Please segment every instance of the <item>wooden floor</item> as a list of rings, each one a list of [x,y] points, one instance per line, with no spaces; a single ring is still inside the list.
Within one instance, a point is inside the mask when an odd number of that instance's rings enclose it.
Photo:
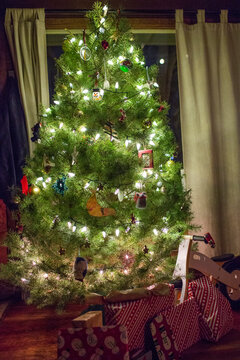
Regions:
[[[57,315],[54,309],[37,309],[32,306],[27,306],[22,303],[16,303],[11,305],[7,312],[6,317],[0,322],[0,360],[56,360],[57,349],[56,342],[58,329],[62,327],[67,327],[71,326],[71,320],[79,315],[84,308],[78,305],[70,305],[63,314]],[[234,313],[235,319],[235,325],[233,330],[216,344],[211,344],[203,341],[195,345],[184,354],[183,359],[186,360],[240,360],[240,313]]]

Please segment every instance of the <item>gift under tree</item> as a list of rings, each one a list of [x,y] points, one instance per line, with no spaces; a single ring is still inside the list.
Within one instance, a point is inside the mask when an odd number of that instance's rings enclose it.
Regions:
[[[169,126],[168,104],[161,102],[157,80],[158,66],[146,67],[142,51],[136,44],[127,24],[119,12],[109,12],[106,5],[95,3],[92,11],[88,12],[89,25],[87,31],[79,35],[68,35],[63,45],[64,52],[57,62],[60,75],[56,81],[53,105],[41,113],[39,123],[34,126],[32,139],[36,144],[36,149],[24,170],[20,208],[23,230],[9,235],[7,245],[12,249],[8,264],[1,267],[1,276],[24,288],[29,294],[28,301],[42,306],[52,304],[61,307],[68,302],[79,301],[88,292],[96,292],[103,295],[112,290],[147,286],[170,278],[174,264],[170,256],[171,250],[176,249],[181,236],[190,226],[191,215],[189,194],[184,190],[180,173],[181,163],[175,162],[176,146],[173,134]]]

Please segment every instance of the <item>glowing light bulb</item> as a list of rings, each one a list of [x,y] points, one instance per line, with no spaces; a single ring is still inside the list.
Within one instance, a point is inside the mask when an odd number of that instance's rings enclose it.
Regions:
[[[32,261],[32,265],[35,266],[36,266],[37,263],[34,261]]]
[[[88,93],[88,89],[84,89],[82,92],[85,94]]]
[[[43,177],[38,177],[36,180],[36,182],[41,181],[43,181]]]
[[[101,18],[100,22],[102,25],[105,21],[105,18],[103,18],[105,17]]]
[[[138,64],[139,61],[139,58],[137,57],[136,56],[135,60]]]
[[[48,278],[48,274],[46,273],[42,276],[46,279]]]
[[[47,186],[45,182],[42,183],[42,184],[45,189]]]
[[[153,121],[153,125],[156,126],[157,126],[157,122],[155,121]]]
[[[48,108],[46,110],[47,113],[51,112],[51,110],[52,109]]]
[[[96,140],[98,140],[100,138],[100,134],[98,134],[100,133],[96,134],[95,139]]]
[[[103,10],[104,12],[104,16],[106,16],[108,10],[108,6],[106,5],[104,5]]]
[[[61,129],[63,127],[63,123],[62,121],[59,125],[59,129]]]
[[[119,189],[116,189],[115,194],[116,196],[119,192]]]
[[[139,143],[136,144],[137,150],[139,150],[141,148],[141,144]]]
[[[116,82],[115,87],[115,89],[118,89],[119,88],[119,84],[120,83]]]
[[[22,283],[23,282],[27,282],[27,279],[23,278],[21,278]]]
[[[76,231],[76,227],[75,224],[72,228],[72,232],[75,232]]]
[[[111,65],[113,65],[113,61],[112,60],[108,60],[108,64]]]
[[[54,100],[54,103],[57,105],[61,104],[60,103],[60,101],[56,100]]]
[[[129,141],[130,140],[126,140],[125,142],[125,146],[128,147]]]
[[[153,229],[154,236],[155,234],[157,237],[158,233],[158,230],[157,229]]]
[[[130,54],[131,52],[132,54],[134,49],[132,45],[129,50]]]
[[[153,133],[151,134],[150,135],[150,139],[154,139],[152,138],[157,134]]]
[[[147,173],[148,172],[144,171],[143,170],[142,175],[144,178],[147,178]]]
[[[83,40],[82,39],[80,40],[78,45],[81,46],[83,44]]]
[[[84,187],[84,189],[87,189],[90,185],[91,184],[87,183],[86,184]]]
[[[84,126],[81,126],[80,129],[81,132],[86,132],[87,130],[88,129]]]
[[[103,275],[104,271],[102,270],[100,270],[99,273],[101,276]]]
[[[139,189],[141,188],[141,183],[137,182],[135,185],[136,188]]]
[[[85,226],[81,228],[81,232],[86,232],[87,231],[87,227]]]
[[[71,83],[69,83],[70,88],[73,88],[73,84]]]
[[[118,58],[121,62],[122,60],[123,62],[124,58],[123,56],[119,56]]]
[[[106,232],[104,231],[102,232],[103,238],[106,238]]]
[[[128,274],[129,270],[128,269],[124,269],[124,274]]]
[[[149,143],[149,144],[154,146],[155,144],[151,139]]]
[[[68,222],[68,228],[70,229],[72,225],[71,222]]]
[[[84,96],[83,98],[85,101],[89,100],[89,97],[88,96]]]
[[[159,87],[158,83],[154,82],[154,84],[152,84],[156,87]]]
[[[140,91],[141,90],[143,86],[141,85],[137,85],[137,87]]]
[[[82,75],[82,70],[78,70],[77,73],[78,75]]]
[[[129,255],[127,254],[126,253],[125,257],[128,261],[129,258]]]
[[[74,37],[70,39],[71,44],[72,43],[76,41],[76,38]]]
[[[163,228],[162,231],[164,233],[168,233],[169,229],[168,231],[168,228]]]
[[[119,236],[120,232],[120,230],[118,229],[116,229],[115,233],[117,237]]]
[[[106,30],[102,27],[100,27],[99,30],[99,32],[103,34],[105,31]]]
[[[145,94],[146,93],[142,91],[141,90],[140,95],[144,96]]]
[[[75,173],[69,172],[68,175],[70,178],[74,177],[75,175]]]
[[[161,65],[165,63],[165,61],[162,57],[159,61],[159,62]]]

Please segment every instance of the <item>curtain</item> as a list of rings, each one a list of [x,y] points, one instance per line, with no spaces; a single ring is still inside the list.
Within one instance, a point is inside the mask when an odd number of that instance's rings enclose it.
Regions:
[[[220,23],[205,23],[205,10],[199,10],[197,16],[198,23],[190,26],[183,23],[183,10],[176,10],[176,36],[179,82],[181,123],[183,147],[183,159],[187,186],[192,192],[192,208],[195,218],[194,223],[202,227],[201,233],[210,232],[216,242],[216,255],[228,252],[240,254],[240,135],[240,115],[239,110],[240,88],[240,24],[228,23],[228,15],[227,10],[221,10]],[[199,247],[203,252],[208,253],[205,247]]]
[[[33,150],[33,144],[30,139],[32,135],[31,128],[39,121],[40,105],[49,106],[48,78],[47,71],[47,57],[46,44],[45,21],[45,16],[44,9],[6,9],[5,22],[5,28],[13,61],[14,66],[17,77],[23,106],[26,119],[26,126],[28,135],[30,150],[31,154]]]

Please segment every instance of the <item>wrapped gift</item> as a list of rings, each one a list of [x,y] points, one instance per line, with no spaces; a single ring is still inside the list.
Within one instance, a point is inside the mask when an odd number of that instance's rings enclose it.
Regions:
[[[127,329],[123,326],[102,326],[104,327],[86,328],[80,328],[82,329],[73,328],[63,329],[59,331],[58,338],[58,360],[81,360],[129,360]]]
[[[229,332],[233,327],[233,316],[230,304],[229,302],[217,288],[211,282],[208,277],[202,277],[189,283],[188,290],[189,297],[193,296],[196,300],[201,314],[199,318],[199,324],[202,338],[211,341],[216,342],[223,336]]]
[[[105,304],[105,319],[107,325],[112,325],[114,324],[123,325],[127,328],[128,334],[129,346],[129,350],[132,350],[144,348],[149,349],[145,341],[148,337],[149,327],[149,320],[151,320],[158,314],[163,310],[173,305],[174,301],[174,286],[169,284],[169,295],[156,296],[152,295],[152,296],[133,301],[118,302],[111,304]]]
[[[200,340],[200,332],[198,323],[199,311],[197,304],[194,298],[191,298],[176,306],[173,306],[163,311],[151,322],[150,326],[154,345],[159,360],[168,359],[179,359],[179,355],[185,350]]]
[[[8,232],[7,231],[7,219],[6,210],[6,206],[2,199],[0,199],[0,233]]]

